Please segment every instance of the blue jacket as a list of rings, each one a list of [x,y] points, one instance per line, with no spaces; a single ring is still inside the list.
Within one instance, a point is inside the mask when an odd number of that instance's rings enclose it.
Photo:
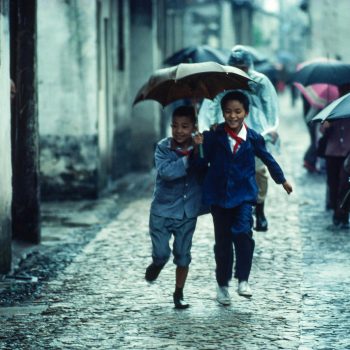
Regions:
[[[267,151],[263,137],[252,129],[248,128],[246,141],[241,144],[235,155],[233,153],[229,143],[227,134],[224,129],[224,123],[218,125],[215,131],[207,131],[203,133],[204,137],[203,150],[204,148],[204,157],[203,162],[209,165],[209,167],[204,181],[203,194],[203,202],[207,205],[215,205],[226,208],[233,208],[245,202],[256,203],[258,189],[255,178],[255,156],[261,159],[268,169],[273,179],[277,184],[281,184],[286,181],[282,170],[271,154]]]
[[[151,207],[151,214],[157,215],[163,217],[179,219],[183,219],[185,214],[187,218],[192,218],[197,217],[201,208],[201,196],[202,190],[200,180],[200,174],[197,169],[192,166],[192,162],[185,157],[181,156],[171,148],[171,137],[161,140],[157,145],[155,155],[155,163],[157,174]]]

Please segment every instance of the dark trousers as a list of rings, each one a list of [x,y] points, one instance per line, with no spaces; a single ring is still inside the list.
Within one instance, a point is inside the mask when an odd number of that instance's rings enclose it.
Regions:
[[[330,208],[334,210],[334,214],[333,219],[334,223],[339,222],[343,223],[347,223],[349,219],[349,215],[348,212],[340,208],[341,203],[343,198],[345,194],[350,188],[348,179],[349,177],[344,168],[345,157],[332,157],[328,156],[326,159],[327,183],[329,191],[329,200]]]
[[[316,136],[317,132],[318,124],[314,123],[311,124],[306,121],[308,120],[305,120],[306,126],[310,136],[310,144],[304,155],[304,161],[308,163],[313,166],[316,166],[317,158],[317,141]]]
[[[310,144],[304,155],[304,161],[315,167],[316,166],[317,158],[317,141],[316,139],[317,125],[316,123],[310,124],[312,125],[307,124],[307,128],[310,136]]]
[[[304,155],[304,161],[308,163],[310,165],[314,167],[315,167],[317,159],[317,142],[316,137],[318,125],[315,123],[310,124],[306,118],[309,112],[311,106],[309,102],[307,101],[303,95],[302,94],[303,106],[303,111],[304,119],[310,138],[310,142],[309,146]],[[315,113],[316,115],[316,110]]]
[[[252,237],[252,227],[253,223],[252,212],[252,205],[245,203],[237,207],[233,208],[224,208],[216,206],[211,206],[211,212],[214,224],[215,240],[214,250],[216,263],[216,279],[219,286],[228,286],[232,276],[234,256],[233,247],[234,245],[236,258],[235,271],[235,277],[240,281],[247,281],[249,277],[251,269],[255,243]]]

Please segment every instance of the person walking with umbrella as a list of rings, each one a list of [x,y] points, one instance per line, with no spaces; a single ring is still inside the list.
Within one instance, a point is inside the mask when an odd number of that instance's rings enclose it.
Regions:
[[[329,208],[333,210],[332,224],[328,226],[329,230],[349,230],[349,212],[342,204],[344,199],[344,195],[350,190],[349,175],[346,170],[345,163],[346,158],[350,155],[350,118],[334,118],[334,120],[330,114],[329,118],[325,119],[321,126],[321,131],[325,136],[327,141],[325,149],[326,168],[328,192],[329,196],[328,201]],[[339,87],[339,92],[341,97],[350,91],[350,84],[346,84]],[[323,114],[329,114],[332,112],[327,108]],[[344,110],[348,110],[346,106]],[[333,117],[336,115],[333,112]],[[318,116],[314,118],[317,120]],[[349,116],[348,112],[345,113]]]
[[[276,143],[278,136],[276,132],[279,123],[278,110],[278,99],[276,91],[270,80],[263,74],[254,70],[251,54],[241,45],[236,45],[232,50],[228,61],[228,65],[239,68],[248,74],[249,77],[258,83],[254,88],[254,93],[247,93],[251,104],[249,115],[246,121],[247,125],[262,135],[264,139],[272,144]],[[264,209],[268,186],[268,177],[266,167],[260,159],[256,158],[256,178],[259,190],[255,210],[256,223],[254,229],[257,231],[267,231],[268,225]],[[205,100],[204,101],[198,115],[199,123],[203,120],[209,120],[211,125],[216,125],[224,120],[220,105],[221,98],[227,93],[227,91],[218,95],[213,101]]]

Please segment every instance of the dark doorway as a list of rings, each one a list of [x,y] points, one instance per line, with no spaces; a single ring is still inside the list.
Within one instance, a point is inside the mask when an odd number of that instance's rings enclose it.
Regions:
[[[37,95],[36,72],[35,68],[36,62],[36,0],[10,0],[10,70],[11,78],[16,87],[16,94],[12,102],[12,123],[11,127],[13,180],[12,225],[13,238],[32,243],[40,243],[40,212],[39,189],[39,162],[38,139]]]

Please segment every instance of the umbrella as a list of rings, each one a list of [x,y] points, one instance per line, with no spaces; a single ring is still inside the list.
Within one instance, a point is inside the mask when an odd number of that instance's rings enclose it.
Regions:
[[[332,121],[340,119],[350,118],[350,93],[347,94],[337,99],[331,103],[317,114],[317,115],[312,118],[312,121],[320,121],[322,122],[326,120]]]
[[[133,104],[146,100],[153,100],[158,101],[163,107],[176,100],[189,98],[196,99],[201,99],[205,98],[212,99],[219,93],[226,90],[237,89],[241,89],[250,90],[249,83],[256,83],[244,72],[237,68],[229,66],[224,66],[214,62],[204,62],[202,63],[184,63],[174,66],[157,70],[152,74],[147,83],[142,86],[135,98]]]
[[[164,60],[164,64],[169,65],[176,65],[182,63],[195,63],[213,61],[222,64],[226,64],[228,59],[228,53],[227,55],[221,51],[217,49],[211,47],[207,45],[199,45],[197,46],[190,46],[182,49],[178,51],[171,56]]]
[[[278,73],[277,67],[271,62],[267,61],[263,61],[254,65],[254,69],[259,72],[264,74],[265,75],[270,79],[272,83],[275,83],[277,81]]]
[[[332,84],[338,86],[350,83],[350,64],[345,63],[337,61],[320,61],[303,65],[300,69],[293,74],[292,79],[294,82],[298,82],[305,86],[320,83]]]
[[[315,84],[307,86],[306,87],[299,83],[293,83],[298,90],[302,93],[305,98],[310,104],[312,106],[318,109],[321,109],[339,97],[339,92],[337,86],[333,85],[325,84]]]

